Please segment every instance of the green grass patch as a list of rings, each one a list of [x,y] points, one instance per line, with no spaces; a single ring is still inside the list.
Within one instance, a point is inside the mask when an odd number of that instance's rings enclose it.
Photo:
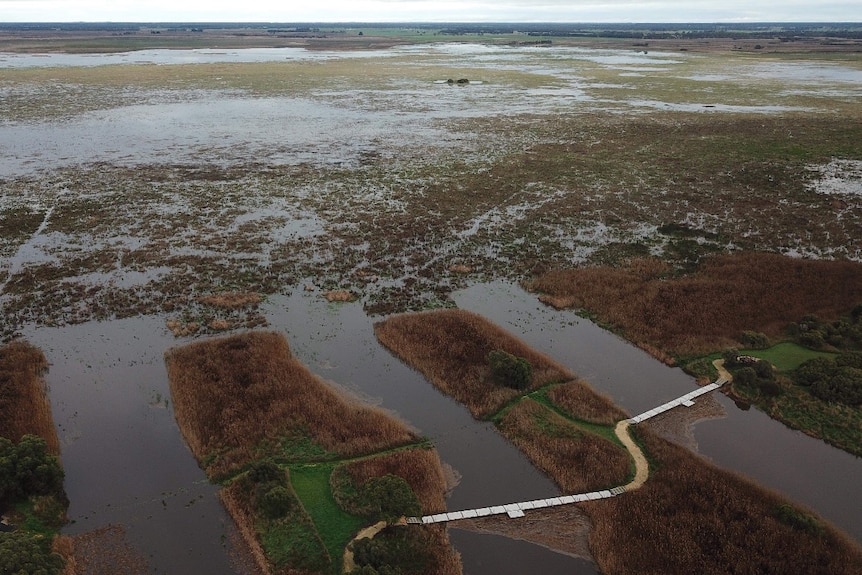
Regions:
[[[347,513],[338,506],[331,492],[329,479],[333,469],[333,465],[291,466],[290,473],[291,483],[298,497],[309,515],[335,566],[336,572],[340,572],[342,555],[347,544],[365,523],[362,518]]]
[[[749,350],[742,350],[740,353],[763,359],[768,361],[780,371],[785,372],[792,371],[806,361],[819,357],[835,357],[836,353],[812,350],[791,342],[783,342],[771,347],[767,349]]]

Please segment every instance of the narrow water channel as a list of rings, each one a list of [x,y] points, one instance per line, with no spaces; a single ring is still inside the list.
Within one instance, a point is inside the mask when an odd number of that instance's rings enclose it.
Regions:
[[[27,339],[44,350],[50,364],[47,382],[60,438],[70,505],[68,533],[81,533],[110,524],[124,525],[130,544],[145,556],[153,573],[238,573],[230,554],[235,528],[183,441],[174,421],[163,357],[168,348],[186,343],[169,335],[161,317],[143,317],[66,327],[23,330]],[[451,510],[551,496],[559,490],[488,424],[475,421],[462,406],[435,390],[426,380],[379,345],[373,335],[373,322],[357,304],[329,304],[317,295],[301,293],[270,298],[263,308],[272,328],[286,333],[296,356],[320,376],[394,412],[435,442],[443,460],[460,478],[447,503]],[[571,313],[549,309],[515,285],[494,282],[454,294],[458,306],[480,313],[572,369],[634,414],[691,390],[695,382],[678,369],[667,368],[630,344]],[[701,453],[721,466],[745,474],[811,508],[862,541],[862,509],[854,479],[862,476],[862,461],[789,429],[754,410],[742,411],[720,395],[727,417],[697,424],[694,432]],[[528,543],[453,529],[453,541],[464,560],[466,575],[484,575],[521,572],[518,565],[542,566],[542,573],[595,573],[594,564]]]
[[[694,433],[699,453],[725,469],[739,472],[813,510],[845,531],[862,543],[862,501],[859,497],[858,477],[862,477],[862,459],[790,429],[755,409],[741,410],[725,396],[716,394],[726,413],[725,417],[695,424]],[[634,415],[694,389],[696,383],[680,369],[667,367],[636,347],[569,311],[558,311],[546,306],[517,286],[501,282],[471,288],[455,294],[454,298],[458,305],[482,315],[520,337],[530,345],[564,364]]]

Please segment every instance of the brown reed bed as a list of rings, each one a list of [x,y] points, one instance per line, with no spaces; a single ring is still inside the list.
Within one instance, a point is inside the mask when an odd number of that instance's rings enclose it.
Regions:
[[[375,324],[374,331],[379,341],[397,356],[421,372],[438,388],[466,405],[475,418],[486,418],[500,410],[506,403],[519,396],[523,392],[497,385],[491,381],[487,356],[490,352],[499,349],[528,360],[532,367],[532,378],[529,389],[535,389],[552,382],[562,382],[576,379],[573,374],[546,356],[535,351],[521,341],[476,314],[457,310],[440,310],[395,316]]]
[[[43,352],[25,341],[14,341],[0,347],[0,435],[16,442],[25,434],[37,435],[45,439],[50,453],[59,456],[59,441],[52,417],[51,408],[46,392],[42,375],[49,366]]]
[[[825,320],[833,320],[845,315],[862,300],[862,264],[845,261],[806,260],[758,251],[707,257],[692,274],[672,277],[666,264],[653,259],[637,260],[622,268],[594,267],[551,271],[531,282],[528,288],[541,294],[542,301],[559,308],[573,307],[586,309],[601,322],[623,332],[626,337],[665,361],[671,361],[664,353],[675,355],[702,354],[719,348],[737,345],[737,339],[744,330],[755,330],[771,336],[780,335],[788,324],[807,314],[814,314]]]
[[[609,397],[594,390],[588,384],[581,380],[576,380],[549,387],[546,392],[548,397],[554,405],[573,418],[599,425],[610,426],[630,416],[624,410],[615,405]]]
[[[525,399],[506,411],[498,423],[499,430],[528,456],[537,467],[554,479],[565,493],[581,493],[614,487],[625,483],[630,470],[631,460],[629,455],[624,449],[597,435],[586,431],[547,407],[533,400]]]
[[[445,495],[447,490],[441,462],[437,450],[417,448],[417,449],[401,450],[366,459],[346,463],[341,466],[355,485],[360,485],[372,478],[393,475],[403,478],[408,484],[416,495],[424,514],[432,514],[446,511]]]
[[[721,470],[685,449],[663,439],[641,425],[636,432],[652,459],[651,477],[642,489],[608,500],[583,504],[594,524],[590,540],[591,552],[601,571],[618,575],[684,573],[716,574],[743,573],[793,573],[846,575],[862,573],[862,550],[850,539],[808,511],[792,506],[780,496],[740,476]]]
[[[249,332],[229,337],[199,342],[167,351],[166,358],[173,402],[178,423],[192,451],[211,476],[219,476],[236,470],[256,459],[271,455],[278,457],[291,443],[307,447],[310,442],[323,458],[329,454],[345,457],[375,452],[416,441],[417,437],[407,426],[382,410],[365,405],[340,393],[317,377],[292,356],[284,335],[272,332]]]

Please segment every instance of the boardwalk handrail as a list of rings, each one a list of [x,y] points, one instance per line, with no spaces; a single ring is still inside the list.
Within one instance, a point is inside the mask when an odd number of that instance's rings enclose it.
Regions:
[[[648,470],[646,460],[639,448],[631,439],[628,433],[628,426],[637,424],[680,405],[691,406],[694,399],[719,388],[730,381],[722,374],[716,381],[643,413],[629,419],[620,421],[614,431],[632,456],[636,464],[635,478],[628,484],[605,490],[499,505],[423,516],[406,518],[407,524],[419,524],[423,525],[489,516],[507,514],[510,518],[524,517],[524,511],[610,498],[638,488],[646,481]]]

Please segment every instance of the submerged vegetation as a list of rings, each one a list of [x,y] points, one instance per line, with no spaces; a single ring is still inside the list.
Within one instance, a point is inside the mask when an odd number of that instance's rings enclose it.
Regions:
[[[267,297],[302,291],[336,302],[357,300],[370,316],[451,306],[452,291],[486,280],[529,281],[556,305],[577,306],[665,361],[713,375],[705,354],[733,346],[775,363],[778,373],[747,365],[734,393],[783,420],[859,455],[861,422],[854,365],[837,365],[832,354],[857,347],[854,316],[838,321],[862,300],[862,191],[857,182],[862,137],[857,29],[825,39],[803,25],[757,41],[763,31],[743,25],[715,40],[634,26],[509,34],[477,52],[462,44],[390,50],[401,42],[487,41],[492,30],[476,26],[410,31],[406,40],[388,27],[372,36],[369,29],[214,31],[117,29],[94,38],[79,28],[61,31],[60,45],[79,53],[154,47],[257,46],[369,49],[341,59],[336,52],[280,52],[274,61],[183,64],[94,60],[3,68],[0,83],[0,138],[9,146],[0,163],[0,341],[34,327],[158,314],[177,338],[264,326]],[[283,337],[253,333],[172,350],[167,356],[178,421],[193,453],[212,480],[223,483],[222,499],[265,570],[339,573],[345,546],[361,525],[402,513],[443,511],[444,483],[436,451],[386,413],[340,397],[291,357]],[[640,564],[659,572],[723,572],[758,561],[772,571],[858,570],[857,551],[819,519],[652,436],[647,429],[640,433],[656,471],[647,488],[610,502],[586,504],[594,523],[593,552],[603,571],[628,573]],[[560,366],[470,314],[452,312],[389,318],[374,329],[386,346],[480,418],[491,421],[565,490],[601,488],[625,482],[632,469],[611,428],[627,415]],[[360,573],[458,573],[443,529],[392,527],[352,547]],[[43,397],[13,406],[0,394],[0,436],[42,435],[54,456],[58,447]],[[47,364],[24,345],[13,342],[0,357],[37,375]],[[55,49],[57,42],[3,36],[2,50]],[[795,344],[779,343],[789,322],[796,322]],[[0,389],[18,389],[18,379],[1,371]],[[41,498],[23,511],[51,508]],[[598,51],[560,49],[564,42]],[[43,538],[20,546],[45,549]],[[471,78],[451,87],[444,78]]]
[[[582,503],[595,526],[590,536],[590,550],[602,573],[715,573],[763,571],[768,572],[854,573],[862,568],[862,552],[850,539],[807,511],[798,508],[752,482],[715,467],[686,450],[656,436],[645,423],[637,427],[638,439],[650,459],[651,475],[644,487],[611,499]],[[507,408],[493,417],[502,431],[565,490],[577,492],[622,484],[628,471],[628,455],[609,441],[582,424],[568,409],[579,405],[552,386],[547,394],[533,392],[520,398],[510,398]],[[501,331],[476,316],[458,311],[442,311],[393,317],[378,325],[376,332],[381,341],[405,361],[418,368],[433,383],[469,406],[486,404],[480,396],[491,394],[494,387],[470,385],[464,376],[482,371],[471,355],[461,353],[465,346],[478,347],[501,344]],[[409,335],[421,324],[426,340],[434,341],[439,351],[429,358],[427,349]],[[616,408],[596,395],[590,401],[606,404],[596,419],[621,415]],[[530,352],[510,336],[506,346],[526,355]],[[578,396],[594,393],[588,387],[579,387]],[[555,396],[562,405],[552,403]]]
[[[444,510],[445,483],[437,453],[403,424],[380,409],[367,406],[324,383],[293,358],[284,336],[270,332],[250,332],[240,335],[190,344],[167,352],[166,358],[176,417],[187,443],[211,479],[223,483],[222,498],[262,570],[274,573],[341,573],[345,547],[361,526],[381,520],[393,521],[405,515]],[[403,570],[404,575],[423,573],[447,575],[461,571],[442,531],[434,530],[410,539],[428,555],[420,571]]]

